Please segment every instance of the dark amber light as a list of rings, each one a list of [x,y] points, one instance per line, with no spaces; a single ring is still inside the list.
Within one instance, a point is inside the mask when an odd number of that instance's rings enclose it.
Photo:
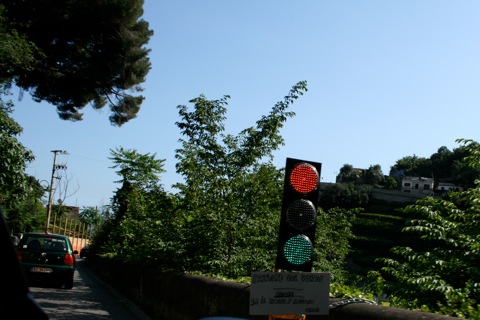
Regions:
[[[302,231],[313,226],[315,224],[316,216],[316,212],[315,207],[311,201],[304,199],[299,199],[293,201],[289,203],[286,213],[286,220],[289,224],[291,226],[297,230]]]

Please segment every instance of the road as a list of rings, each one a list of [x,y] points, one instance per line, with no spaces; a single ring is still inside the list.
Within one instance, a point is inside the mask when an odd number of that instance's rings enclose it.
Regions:
[[[30,290],[34,298],[44,310],[51,320],[98,320],[102,319],[125,320],[149,320],[151,319],[132,303],[122,296],[109,286],[98,278],[84,265],[85,261],[79,258],[77,260],[77,270],[75,271],[74,286],[72,290],[47,287],[30,286]]]

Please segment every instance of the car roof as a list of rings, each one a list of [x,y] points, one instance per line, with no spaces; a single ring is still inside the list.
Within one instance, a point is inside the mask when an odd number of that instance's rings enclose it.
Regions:
[[[33,236],[49,238],[65,239],[67,238],[68,240],[68,236],[59,234],[55,234],[42,232],[28,232],[23,235],[22,239],[27,237],[29,236]]]
[[[53,236],[68,237],[65,235],[55,233],[41,232],[27,232],[22,235],[32,235],[49,236]]]

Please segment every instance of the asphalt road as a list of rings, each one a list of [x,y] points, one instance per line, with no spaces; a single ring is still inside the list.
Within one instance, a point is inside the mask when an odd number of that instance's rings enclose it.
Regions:
[[[83,259],[77,258],[77,270],[75,271],[74,286],[71,290],[49,287],[31,286],[30,290],[34,299],[40,304],[51,320],[98,320],[102,319],[127,320],[149,320],[151,319],[132,303],[122,296],[109,286],[98,278],[89,270],[85,267]]]

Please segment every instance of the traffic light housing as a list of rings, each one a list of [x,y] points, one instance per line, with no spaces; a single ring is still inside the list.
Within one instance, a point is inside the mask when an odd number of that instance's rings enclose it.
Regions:
[[[275,268],[291,271],[300,271],[311,272],[317,214],[317,207],[319,194],[321,163],[301,160],[297,159],[287,158],[286,162],[284,188],[278,242],[278,248]]]

